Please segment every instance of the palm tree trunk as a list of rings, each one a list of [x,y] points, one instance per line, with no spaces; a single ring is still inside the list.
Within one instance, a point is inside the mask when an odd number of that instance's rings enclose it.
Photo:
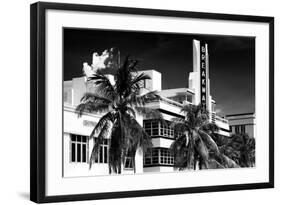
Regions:
[[[198,159],[194,153],[194,160],[193,169],[196,170],[197,163],[197,159]]]
[[[186,138],[188,150],[187,157],[187,169],[194,169],[195,160],[194,155],[194,139],[192,133],[189,134],[189,133],[185,136],[187,136],[187,140]]]

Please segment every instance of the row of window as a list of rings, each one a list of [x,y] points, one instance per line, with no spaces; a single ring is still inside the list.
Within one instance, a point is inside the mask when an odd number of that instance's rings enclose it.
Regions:
[[[71,162],[80,163],[88,163],[89,159],[89,151],[88,138],[87,136],[75,135],[71,135],[71,143],[70,141],[71,146],[70,150]],[[174,158],[171,154],[170,150],[166,148],[153,148],[145,155],[144,160],[144,165],[173,165],[174,163]],[[95,158],[95,163],[108,163],[109,149],[109,141],[108,139],[104,139],[102,144],[100,146],[99,152],[98,154]],[[128,156],[125,159],[124,168],[133,168],[133,158]]]
[[[144,165],[174,165],[174,158],[171,153],[169,149],[165,148],[152,148],[151,150],[146,153],[144,160]]]
[[[143,122],[143,126],[147,134],[153,137],[154,136],[160,136],[172,138],[176,138],[180,136],[181,133],[175,132],[174,129],[171,128],[170,123],[171,122],[166,121],[167,124],[166,125],[160,121],[156,120],[144,120]]]
[[[89,147],[88,138],[87,136],[77,135],[73,135],[72,133],[71,138],[70,145],[70,156],[71,156],[70,160],[71,162],[80,163],[88,163],[89,161]],[[108,163],[109,158],[109,141],[108,139],[104,139],[102,143],[100,145],[99,152],[97,156],[95,156],[95,163]],[[125,169],[133,168],[132,157],[125,157],[125,161],[124,166]]]
[[[237,134],[244,134],[246,132],[245,129],[245,125],[236,125],[232,126],[229,126],[230,130],[230,132],[233,132]]]

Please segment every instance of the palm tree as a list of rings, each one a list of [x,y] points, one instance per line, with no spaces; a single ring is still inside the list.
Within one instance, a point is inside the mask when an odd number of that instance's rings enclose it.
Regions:
[[[90,157],[90,169],[94,160],[98,155],[100,147],[106,137],[110,136],[109,151],[109,173],[121,173],[121,165],[124,164],[125,157],[130,156],[132,157],[134,166],[134,155],[140,147],[144,153],[145,151],[152,146],[150,137],[136,120],[136,115],[148,115],[154,118],[161,118],[161,114],[156,110],[146,108],[145,105],[152,100],[158,99],[159,97],[156,92],[142,92],[141,83],[145,80],[151,79],[150,77],[143,73],[138,73],[136,68],[137,62],[126,57],[123,65],[116,69],[114,76],[114,83],[111,83],[109,79],[105,74],[98,72],[88,79],[90,81],[96,86],[96,93],[86,93],[81,100],[81,104],[77,106],[76,111],[80,117],[84,112],[95,113],[102,113],[103,115],[100,119],[90,135],[89,139],[93,139],[97,134],[97,137],[94,141],[94,145]]]
[[[185,118],[178,118],[173,120],[173,126],[176,132],[184,133],[174,141],[171,146],[171,150],[175,157],[175,166],[181,169],[196,169],[197,165],[201,169],[218,168],[233,167],[237,167],[237,164],[226,156],[221,154],[217,145],[211,136],[213,132],[214,133],[219,129],[217,125],[209,122],[209,115],[207,110],[201,105],[184,105],[181,111],[185,114]]]
[[[225,154],[227,156],[232,159],[238,164],[242,167],[253,167],[255,164],[255,138],[249,136],[249,135],[245,133],[242,133],[238,134],[233,134],[229,139],[227,143],[221,147],[220,148],[221,152]]]

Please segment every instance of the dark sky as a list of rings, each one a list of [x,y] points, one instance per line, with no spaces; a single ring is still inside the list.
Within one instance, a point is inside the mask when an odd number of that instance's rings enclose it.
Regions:
[[[229,114],[234,114],[255,111],[255,39],[251,37],[223,36],[211,35],[197,35],[138,32],[101,30],[73,29],[68,28],[64,30],[64,80],[68,80],[82,75],[83,62],[87,62],[90,66],[92,59],[92,53],[97,51],[100,55],[106,49],[115,47],[120,50],[122,59],[129,54],[131,58],[139,60],[138,66],[140,70],[146,70],[153,69],[162,73],[162,89],[173,88],[186,87],[188,82],[188,74],[193,70],[192,61],[192,39],[207,41],[209,48],[209,58],[210,84],[211,94],[216,103],[217,112],[222,115]]]

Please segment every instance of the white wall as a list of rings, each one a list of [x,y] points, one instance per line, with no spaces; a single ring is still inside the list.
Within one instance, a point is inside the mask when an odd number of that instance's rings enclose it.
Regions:
[[[0,204],[35,204],[28,201],[29,185],[29,4],[35,1],[27,0],[11,0],[9,1],[2,1],[0,9],[1,25],[0,41],[1,71],[0,79],[1,99],[0,103],[1,109],[1,145],[0,154],[1,158],[0,181]],[[198,0],[194,1],[180,0],[167,1],[153,0],[97,0],[93,1],[89,0],[84,0],[83,3],[138,7],[212,12],[245,14],[258,15],[270,15],[276,17],[276,37],[275,46],[276,57],[280,56],[281,17],[279,1],[235,0],[231,0],[227,1],[223,0]],[[136,205],[151,204],[203,204],[214,205],[226,204],[230,205],[251,204],[277,204],[280,199],[281,159],[280,161],[281,152],[280,148],[275,150],[276,161],[276,189],[212,193],[169,196],[145,197],[136,199],[134,198],[107,200],[76,202],[66,203],[69,204],[101,204],[106,205],[113,204],[132,204]],[[276,88],[281,88],[281,81],[277,79],[281,78],[281,69],[276,69]],[[281,95],[280,91],[276,89],[276,105],[281,105]],[[280,147],[281,139],[277,133],[275,141],[276,148]],[[280,58],[276,58],[275,68],[281,68]],[[275,116],[281,116],[280,106],[276,106]],[[281,118],[276,118],[275,124],[278,129],[281,123]],[[61,2],[71,2],[82,3],[79,0],[61,0]]]
[[[162,74],[159,72],[155,70],[141,70],[140,73],[144,73],[149,76],[150,76],[151,79],[146,80],[146,88],[150,91],[158,91],[162,90]]]

